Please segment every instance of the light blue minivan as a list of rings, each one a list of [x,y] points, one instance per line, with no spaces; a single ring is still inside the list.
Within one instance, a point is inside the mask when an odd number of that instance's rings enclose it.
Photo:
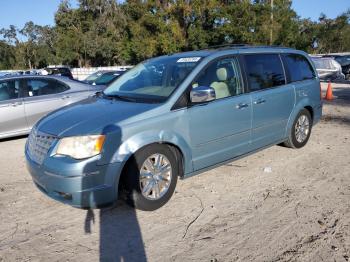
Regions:
[[[102,93],[51,113],[36,124],[27,141],[25,151],[28,168],[34,182],[41,191],[58,201],[82,208],[95,208],[115,203],[121,191],[129,204],[143,210],[154,210],[165,204],[173,194],[178,178],[186,178],[273,145],[283,143],[292,148],[302,148],[309,139],[312,127],[320,120],[322,112],[319,80],[314,67],[307,54],[294,49],[278,47],[226,46],[220,48],[167,55],[144,61],[123,75]]]

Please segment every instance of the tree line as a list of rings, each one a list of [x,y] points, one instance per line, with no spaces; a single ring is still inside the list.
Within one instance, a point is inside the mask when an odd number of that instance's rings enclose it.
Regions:
[[[41,68],[50,64],[62,64],[78,67],[135,64],[150,57],[184,51],[202,49],[212,46],[230,43],[260,45],[280,45],[300,49],[310,53],[322,53],[350,51],[350,9],[334,19],[328,18],[322,13],[317,21],[300,18],[296,12],[292,9],[290,0],[273,0],[273,6],[270,0],[128,0],[121,3],[115,0],[78,0],[76,8],[72,6],[69,0],[62,0],[55,14],[55,26],[45,26],[37,25],[30,21],[25,24],[23,28],[12,26],[0,29],[0,69],[10,69]]]

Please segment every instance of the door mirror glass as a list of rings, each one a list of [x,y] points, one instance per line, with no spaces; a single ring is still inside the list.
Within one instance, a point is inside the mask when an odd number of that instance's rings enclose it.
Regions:
[[[197,87],[193,87],[190,93],[190,99],[192,103],[202,103],[211,101],[216,99],[216,97],[215,90],[211,87],[203,86],[199,86]]]

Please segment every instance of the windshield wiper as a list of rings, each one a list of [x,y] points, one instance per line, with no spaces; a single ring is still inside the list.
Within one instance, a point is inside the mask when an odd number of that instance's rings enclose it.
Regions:
[[[102,91],[102,95],[104,98],[111,99],[117,99],[122,101],[135,102],[136,100],[132,98],[118,95],[116,94],[112,94],[108,95],[103,92]]]

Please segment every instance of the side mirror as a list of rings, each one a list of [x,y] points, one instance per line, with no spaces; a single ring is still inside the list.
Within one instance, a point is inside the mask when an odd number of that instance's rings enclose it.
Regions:
[[[98,97],[102,96],[103,92],[102,94],[102,91],[98,91],[93,94],[89,95],[89,97]]]
[[[202,103],[211,101],[216,99],[216,97],[215,90],[211,87],[203,86],[199,86],[197,87],[193,87],[190,93],[190,99],[192,103]]]

